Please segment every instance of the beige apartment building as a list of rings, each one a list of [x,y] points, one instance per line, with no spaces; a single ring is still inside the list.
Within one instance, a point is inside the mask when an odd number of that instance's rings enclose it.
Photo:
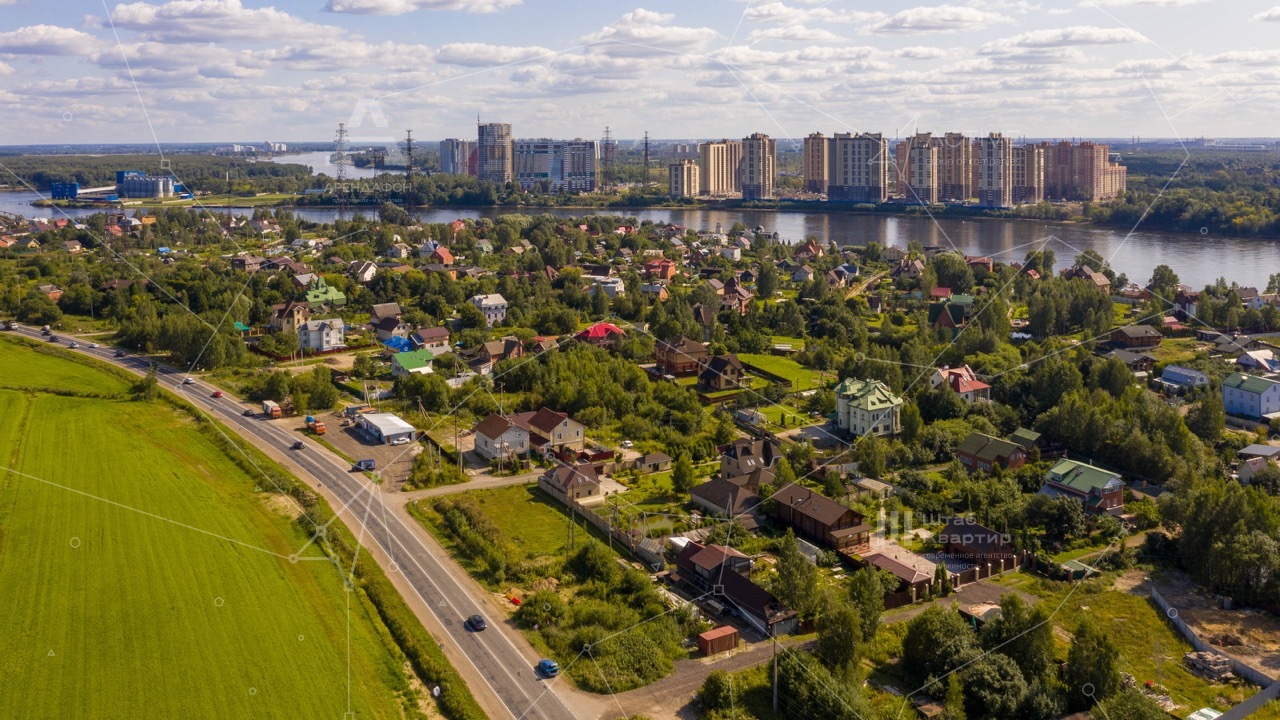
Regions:
[[[835,202],[881,203],[888,199],[890,158],[887,139],[881,133],[835,133],[828,144],[828,200]]]
[[[770,199],[774,197],[774,189],[776,173],[776,141],[762,133],[754,133],[741,141],[742,155],[739,172],[742,196],[744,200]]]
[[[687,159],[669,164],[669,195],[673,198],[696,197],[700,191],[700,169],[697,160]]]
[[[928,204],[939,202],[939,176],[938,172],[940,141],[934,138],[931,133],[917,133],[916,135],[900,142],[895,147],[895,158],[898,193],[908,202]]]
[[[827,190],[828,180],[828,139],[820,132],[814,132],[805,138],[803,148],[803,165],[804,191],[808,193],[825,194]]]
[[[1014,205],[1041,203],[1045,198],[1045,159],[1044,149],[1037,145],[1025,145],[1013,148],[1012,155],[1012,167],[1013,177],[1012,200]]]
[[[1127,178],[1127,168],[1110,160],[1109,146],[1086,141],[1078,144],[1064,141],[1056,143],[1045,143],[1041,145],[1046,157],[1046,195],[1049,199],[1096,202],[1113,199],[1125,190]]]
[[[969,202],[974,196],[972,176],[973,170],[973,148],[970,138],[958,132],[948,132],[941,139],[939,150],[939,199],[944,201],[961,202]]]
[[[978,139],[975,165],[977,178],[977,195],[980,206],[995,208],[1013,207],[1012,180],[1012,140],[999,133],[990,133],[987,137]]]
[[[742,141],[722,140],[699,144],[700,184],[700,194],[706,196],[726,196],[741,194],[741,181],[739,171],[741,164],[743,150]]]

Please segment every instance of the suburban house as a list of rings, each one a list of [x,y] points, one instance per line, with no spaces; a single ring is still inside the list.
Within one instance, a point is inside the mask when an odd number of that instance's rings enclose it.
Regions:
[[[324,319],[322,320],[309,320],[301,324],[298,328],[299,339],[301,349],[305,351],[326,352],[345,348],[345,323],[340,319]]]
[[[904,257],[901,262],[895,267],[891,274],[893,278],[904,277],[910,279],[918,279],[924,273],[925,267],[924,263],[918,259],[908,260]]]
[[[1237,476],[1240,482],[1245,484],[1250,483],[1255,476],[1273,465],[1267,458],[1259,457],[1250,457],[1240,462]]]
[[[450,342],[450,331],[444,327],[420,327],[409,338],[416,348],[431,351],[434,355],[438,355],[450,352],[452,348]]]
[[[1119,359],[1133,373],[1148,373],[1153,370],[1157,362],[1157,358],[1153,354],[1142,352],[1136,352],[1125,349],[1113,349],[1103,356],[1108,359]]]
[[[556,412],[544,407],[538,410],[510,415],[507,420],[529,431],[531,446],[544,452],[554,452],[564,448],[580,451],[585,448],[585,429],[583,425],[571,419],[568,414]]]
[[[550,469],[538,478],[538,486],[565,504],[575,503],[587,498],[601,497],[601,482],[593,466],[588,463],[573,465],[558,465]]]
[[[781,447],[776,441],[763,438],[742,438],[726,446],[720,457],[720,477],[726,479],[748,476],[758,470],[763,470],[767,476],[764,481],[772,480],[774,469],[778,460],[782,455]]]
[[[375,277],[379,267],[374,263],[370,261],[355,261],[351,267],[351,275],[354,280],[361,284],[366,284],[372,281]]]
[[[918,597],[932,585],[935,576],[932,571],[926,573],[924,558],[905,550],[897,550],[892,556],[880,551],[863,556],[863,561],[868,565],[890,573],[899,580],[899,586],[893,589],[898,592],[911,592],[913,597]]]
[[[654,353],[658,371],[663,374],[677,376],[687,375],[696,373],[707,357],[708,351],[705,345],[683,336],[679,336],[671,341],[656,341]]]
[[[430,254],[428,258],[431,262],[446,266],[452,266],[455,262],[455,258],[449,248],[443,246],[439,246]]]
[[[1280,382],[1252,375],[1236,372],[1224,379],[1222,388],[1224,409],[1227,414],[1252,419],[1268,418],[1276,413],[1280,413]]]
[[[1164,369],[1159,382],[1167,390],[1173,392],[1179,392],[1209,387],[1210,381],[1207,375],[1200,371],[1178,365],[1168,365]]]
[[[660,453],[651,453],[641,456],[635,460],[635,468],[639,471],[645,473],[654,473],[661,472],[671,469],[672,459],[668,454]]]
[[[495,413],[490,415],[476,425],[473,430],[475,439],[474,448],[479,455],[490,461],[500,458],[526,455],[531,448],[530,435],[528,430]]]
[[[902,399],[893,394],[885,383],[875,380],[862,380],[847,378],[835,388],[837,404],[836,423],[839,428],[854,436],[897,434],[900,430],[900,414],[903,403]]]
[[[721,478],[714,478],[691,489],[690,494],[691,502],[711,514],[723,516],[736,516],[748,511],[760,504],[760,499],[756,492],[733,481]]]
[[[347,301],[345,293],[327,284],[323,277],[318,277],[305,294],[307,302],[311,305],[313,310],[324,306],[337,307],[345,306]]]
[[[976,432],[971,432],[957,447],[955,456],[968,471],[989,472],[997,465],[1007,469],[1019,469],[1026,463],[1026,450],[1016,443]]]
[[[943,546],[943,551],[947,556],[975,563],[998,562],[1016,557],[1016,551],[1008,534],[999,533],[980,524],[969,518],[958,516],[951,519],[935,539]]]
[[[266,262],[266,259],[258,256],[250,255],[239,255],[231,258],[231,268],[236,271],[252,273],[261,269]]]
[[[386,258],[403,259],[412,257],[413,253],[413,249],[405,243],[396,243],[389,247],[386,253]]]
[[[928,310],[928,322],[931,327],[950,330],[954,336],[963,330],[973,313],[975,298],[970,295],[955,294],[941,301],[930,303]]]
[[[53,302],[58,302],[65,292],[58,286],[50,284],[43,284],[36,287],[36,290],[40,293],[46,296]]]
[[[81,252],[83,248],[80,242],[75,240],[68,240],[61,243],[62,250],[72,254]]]
[[[397,316],[389,316],[383,318],[374,324],[377,339],[382,343],[392,338],[407,338],[413,328],[405,323]]]
[[[392,302],[390,303],[384,303],[372,304],[370,312],[370,324],[375,325],[381,321],[388,318],[401,319],[403,312],[398,303]]]
[[[976,375],[968,365],[957,368],[950,368],[945,366],[934,371],[930,379],[931,387],[936,390],[945,384],[950,386],[965,401],[971,403],[975,401],[989,401],[991,386],[978,380]]]
[[[644,267],[646,278],[652,280],[670,281],[674,278],[677,272],[677,264],[670,260],[665,258],[661,258],[648,261]]]
[[[476,295],[470,298],[468,302],[481,311],[490,327],[502,323],[505,319],[508,303],[501,294],[494,294]]]
[[[831,549],[858,552],[866,551],[870,546],[871,527],[865,523],[862,515],[835,501],[800,485],[790,483],[772,495],[774,503],[774,516],[782,523],[794,529],[798,535],[819,543]]]
[[[296,301],[291,301],[285,303],[272,306],[272,316],[268,326],[273,331],[288,333],[292,334],[297,333],[302,325],[311,319],[312,311],[308,303]]]
[[[1265,349],[1246,351],[1237,358],[1236,365],[1246,371],[1254,370],[1263,373],[1273,373],[1280,372],[1280,360],[1275,357],[1273,351]]]
[[[753,293],[740,286],[736,286],[730,291],[724,293],[721,303],[722,308],[731,310],[740,315],[746,314],[754,297]]]
[[[599,322],[583,330],[576,335],[574,339],[599,347],[611,348],[616,341],[625,337],[627,333],[613,323],[605,322]]]
[[[478,350],[477,361],[490,370],[498,363],[504,360],[521,358],[525,355],[523,344],[515,336],[508,336],[500,339],[488,341],[482,344]]]
[[[745,369],[735,353],[713,357],[706,361],[705,365],[698,376],[698,386],[714,391],[721,391],[739,388],[744,385],[745,375]]]
[[[1061,496],[1070,497],[1081,502],[1087,511],[1096,512],[1106,512],[1123,507],[1123,495],[1124,485],[1119,476],[1115,473],[1084,463],[1063,458],[1046,473],[1040,493],[1055,497]]]
[[[1083,279],[1089,281],[1096,287],[1106,293],[1110,295],[1110,281],[1105,274],[1096,271],[1087,265],[1076,265],[1062,271],[1061,275],[1065,279]]]
[[[754,629],[768,636],[784,635],[793,632],[798,626],[797,614],[778,601],[771,593],[750,580],[751,560],[739,551],[720,545],[704,545],[691,541],[685,545],[676,558],[676,569],[672,576],[674,582],[685,586],[700,596],[711,592],[717,600],[728,601]]]
[[[434,356],[430,350],[422,349],[397,353],[391,358],[392,373],[393,377],[402,377],[411,374],[429,374],[433,372],[432,363]]]
[[[1028,453],[1043,448],[1043,443],[1041,434],[1026,428],[1020,427],[1011,434],[1010,440],[1023,448]]]
[[[1112,345],[1125,348],[1144,347],[1154,347],[1159,345],[1163,337],[1159,331],[1149,325],[1132,325],[1117,328],[1111,331],[1110,340]]]

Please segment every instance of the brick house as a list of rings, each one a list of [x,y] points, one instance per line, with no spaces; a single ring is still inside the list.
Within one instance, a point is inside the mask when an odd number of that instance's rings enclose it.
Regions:
[[[774,516],[782,523],[794,529],[797,535],[810,539],[832,549],[859,552],[869,549],[871,529],[864,521],[864,517],[855,511],[805,487],[791,483],[774,494]]]

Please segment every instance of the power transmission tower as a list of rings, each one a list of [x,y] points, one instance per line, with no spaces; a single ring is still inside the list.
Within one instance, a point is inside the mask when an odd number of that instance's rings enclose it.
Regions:
[[[613,179],[614,146],[610,128],[607,125],[603,133],[602,145],[603,183],[605,187],[611,186]]]
[[[348,198],[347,177],[347,168],[350,163],[348,152],[348,134],[344,123],[340,123],[335,140],[335,151],[331,157],[331,161],[336,167],[336,189],[335,194],[338,205],[338,216],[342,217],[347,209]]]
[[[650,153],[649,136],[648,131],[645,131],[644,136],[643,162],[644,168],[644,174],[643,187],[648,188],[650,177]]]
[[[413,186],[412,182],[413,166],[413,147],[412,130],[407,130],[405,143],[406,153],[406,160],[405,183],[404,199],[406,210],[412,212],[412,202]]]

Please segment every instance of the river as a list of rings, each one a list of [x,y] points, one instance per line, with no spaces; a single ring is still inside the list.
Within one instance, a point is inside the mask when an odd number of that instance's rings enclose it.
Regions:
[[[1090,248],[1109,259],[1114,270],[1139,283],[1148,280],[1155,265],[1166,264],[1173,268],[1183,282],[1196,289],[1212,283],[1219,277],[1263,290],[1271,274],[1280,272],[1280,241],[1187,234],[1136,231],[1129,235],[1125,229],[1091,225],[1053,224],[1026,220],[930,219],[926,217],[759,210],[660,209],[634,210],[551,209],[543,211],[561,217],[611,213],[632,215],[641,220],[676,224],[695,229],[714,230],[718,224],[725,232],[739,220],[750,227],[760,226],[793,243],[812,235],[824,243],[829,240],[858,246],[874,240],[885,246],[904,247],[913,239],[927,246],[953,247],[966,254],[989,256],[999,262],[1021,261],[1030,250],[1043,246],[1055,252],[1057,268],[1066,267],[1077,253]],[[514,212],[504,208],[429,208],[416,213],[424,223],[442,223],[460,219],[490,218]],[[28,192],[0,192],[0,209],[30,217],[61,217],[64,211],[30,206],[40,195]],[[337,213],[332,209],[306,208],[294,211],[310,222],[331,222]],[[75,217],[94,213],[93,209],[70,209],[65,214]]]

